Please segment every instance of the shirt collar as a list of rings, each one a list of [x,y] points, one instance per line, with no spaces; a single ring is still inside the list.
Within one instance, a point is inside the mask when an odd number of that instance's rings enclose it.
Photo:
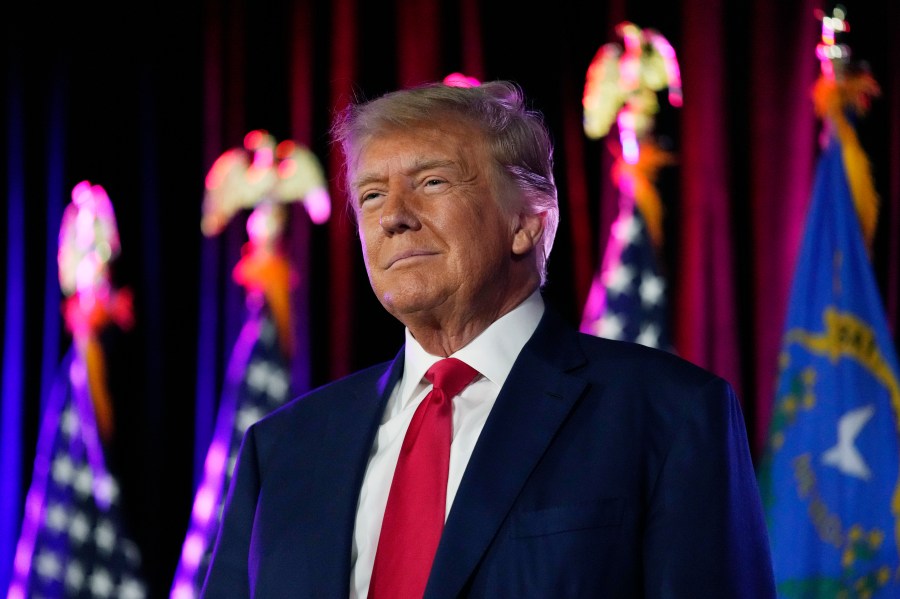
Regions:
[[[499,388],[503,385],[518,355],[537,327],[545,308],[539,288],[524,301],[511,311],[501,317],[468,344],[451,355],[470,365]],[[428,369],[442,358],[427,353],[415,339],[407,327],[404,357],[404,372],[399,395],[400,404],[405,405],[414,395]]]

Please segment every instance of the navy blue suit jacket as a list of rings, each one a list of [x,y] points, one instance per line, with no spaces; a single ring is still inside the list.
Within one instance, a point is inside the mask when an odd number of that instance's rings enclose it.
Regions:
[[[774,596],[769,546],[739,403],[727,382],[668,353],[578,333],[549,309],[519,356],[482,431],[451,507],[425,593],[425,598],[480,597],[766,598]],[[359,372],[301,397],[251,427],[245,436],[204,592],[207,598],[279,597],[342,598],[349,594],[351,546],[359,490],[386,401],[403,370],[402,352],[394,361]]]

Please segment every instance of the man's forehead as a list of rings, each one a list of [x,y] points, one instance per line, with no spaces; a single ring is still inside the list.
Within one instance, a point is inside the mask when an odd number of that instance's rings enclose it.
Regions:
[[[373,137],[358,146],[358,150],[352,163],[350,183],[355,187],[374,178],[382,178],[394,173],[411,175],[429,169],[443,169],[463,171],[471,170],[475,145],[457,136],[455,144],[452,138],[434,132],[435,135],[421,136],[417,134],[401,133],[386,136],[382,135]]]

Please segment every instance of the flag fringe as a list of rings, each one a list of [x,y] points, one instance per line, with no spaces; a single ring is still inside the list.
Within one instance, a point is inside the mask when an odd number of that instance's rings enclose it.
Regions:
[[[663,225],[664,209],[656,184],[659,172],[662,168],[676,163],[675,155],[662,149],[648,137],[640,140],[640,152],[637,164],[628,164],[619,154],[614,162],[611,173],[614,182],[618,188],[623,189],[623,178],[627,177],[630,181],[636,207],[641,212],[654,247],[658,250],[663,246]]]
[[[233,270],[233,279],[249,291],[262,292],[271,311],[278,335],[280,348],[288,357],[292,356],[295,349],[295,340],[293,332],[293,317],[290,298],[291,290],[297,283],[297,276],[284,256],[279,253],[273,253],[248,241],[244,249],[244,254]]]
[[[75,348],[85,362],[89,388],[100,436],[104,442],[109,442],[114,434],[114,419],[111,396],[108,386],[105,354],[99,336],[103,329],[113,322],[123,329],[129,329],[133,324],[133,300],[130,290],[123,289],[93,296],[90,300],[84,300],[81,294],[77,293],[65,299],[62,307],[67,329],[72,333]]]
[[[875,187],[869,159],[859,140],[853,125],[847,117],[847,113],[862,115],[868,110],[871,98],[880,94],[880,89],[876,81],[866,72],[844,76],[839,80],[823,76],[819,78],[813,89],[813,99],[817,115],[831,124],[842,148],[842,157],[849,185],[867,249],[871,250],[877,224],[880,200]]]

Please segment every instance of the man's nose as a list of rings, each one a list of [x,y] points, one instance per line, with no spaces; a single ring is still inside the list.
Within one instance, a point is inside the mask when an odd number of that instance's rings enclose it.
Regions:
[[[394,185],[389,191],[382,208],[379,224],[389,236],[407,230],[416,230],[420,228],[421,224],[417,216],[417,212],[414,191],[402,185]]]

